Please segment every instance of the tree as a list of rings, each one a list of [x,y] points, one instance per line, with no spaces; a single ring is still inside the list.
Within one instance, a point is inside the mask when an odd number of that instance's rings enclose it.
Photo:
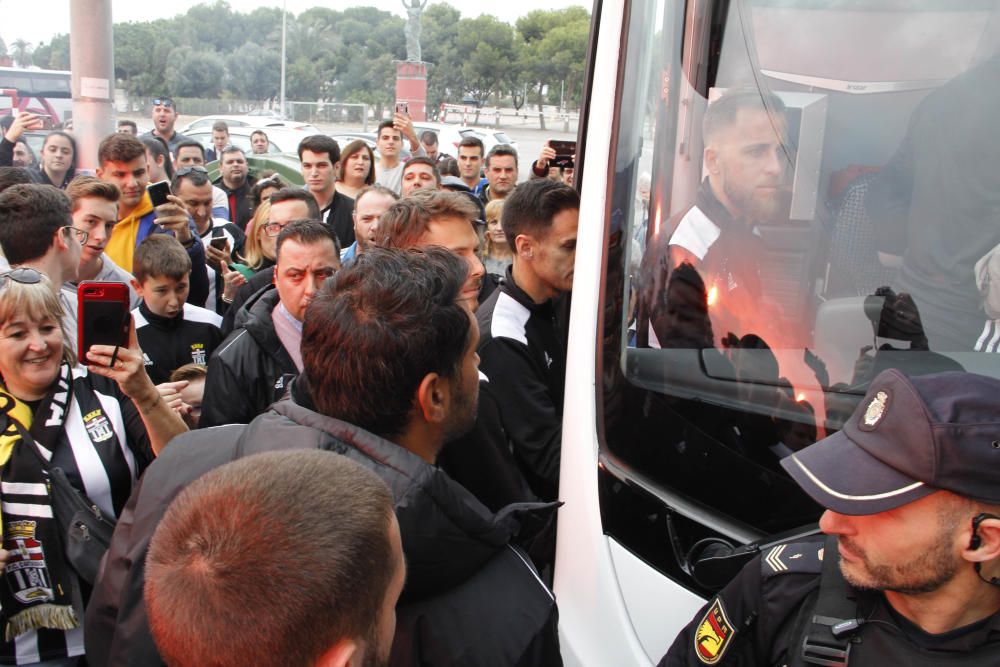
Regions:
[[[460,98],[465,90],[462,68],[462,61],[457,44],[459,30],[460,12],[446,3],[429,5],[422,15],[422,35],[421,42],[423,59],[432,64],[428,76],[428,108],[437,108],[443,102]]]
[[[513,27],[489,15],[482,15],[474,19],[463,19],[459,22],[457,45],[458,51],[463,57],[462,72],[466,89],[480,99],[484,99],[494,92],[498,93],[507,88],[507,82],[515,75],[516,59]]]
[[[188,46],[182,46],[171,52],[165,74],[165,81],[170,93],[177,97],[217,97],[221,93],[225,66],[221,57],[213,51],[203,50],[196,50]]]
[[[17,39],[12,44],[12,48],[10,54],[15,65],[22,68],[28,67],[33,64],[32,57],[32,48],[31,44],[22,39]]]
[[[278,95],[280,82],[280,54],[251,42],[244,44],[226,59],[226,67],[229,73],[228,88],[240,98],[261,102],[265,100],[272,99]]]
[[[33,60],[36,65],[44,69],[66,70],[70,70],[70,51],[69,36],[64,34],[55,37],[47,44],[38,45],[33,54]]]

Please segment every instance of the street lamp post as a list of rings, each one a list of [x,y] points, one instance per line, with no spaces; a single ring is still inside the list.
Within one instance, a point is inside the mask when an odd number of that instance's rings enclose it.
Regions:
[[[282,17],[281,63],[280,100],[281,117],[286,117],[286,9],[287,1],[283,0]]]

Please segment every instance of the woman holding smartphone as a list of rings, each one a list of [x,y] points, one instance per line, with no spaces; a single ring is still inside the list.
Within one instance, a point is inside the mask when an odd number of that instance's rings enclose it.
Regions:
[[[27,169],[36,183],[52,185],[64,190],[76,174],[77,152],[75,141],[71,135],[62,131],[53,131],[45,137],[38,164]],[[0,166],[12,166],[13,150],[24,131],[42,130],[43,126],[42,118],[34,114],[23,112],[16,116],[10,127],[4,134],[0,147]]]
[[[0,664],[15,664],[26,652],[41,661],[68,660],[84,654],[82,616],[74,606],[73,592],[81,590],[81,576],[66,557],[63,534],[54,514],[51,479],[54,468],[62,469],[70,483],[106,516],[116,520],[140,474],[172,437],[188,429],[180,417],[167,405],[145,372],[142,353],[136,341],[134,326],[130,327],[128,348],[94,344],[87,352],[86,366],[77,365],[61,326],[63,310],[47,278],[35,269],[19,268],[0,274],[0,413],[0,466],[3,542],[7,555],[4,586],[0,586],[0,606],[9,631],[17,638],[0,645]]]

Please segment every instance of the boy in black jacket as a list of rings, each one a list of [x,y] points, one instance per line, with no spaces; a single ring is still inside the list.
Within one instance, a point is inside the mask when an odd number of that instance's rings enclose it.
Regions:
[[[135,250],[132,285],[143,302],[133,312],[138,342],[144,353],[146,371],[155,384],[166,383],[174,370],[188,363],[206,365],[211,354],[223,339],[219,326],[222,320],[220,316],[206,309],[186,303],[192,266],[190,257],[178,241],[169,235],[150,235]]]

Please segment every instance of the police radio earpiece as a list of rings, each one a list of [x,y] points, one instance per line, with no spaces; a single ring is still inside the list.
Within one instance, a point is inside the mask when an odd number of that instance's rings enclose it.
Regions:
[[[980,513],[973,518],[972,523],[972,535],[969,545],[969,550],[975,550],[980,548],[982,544],[982,540],[978,533],[979,526],[985,519],[1000,519],[1000,516],[987,513]],[[996,577],[991,577],[987,580],[981,573],[981,563],[976,562],[974,566],[977,575],[985,582],[995,586],[1000,586],[1000,578]]]

